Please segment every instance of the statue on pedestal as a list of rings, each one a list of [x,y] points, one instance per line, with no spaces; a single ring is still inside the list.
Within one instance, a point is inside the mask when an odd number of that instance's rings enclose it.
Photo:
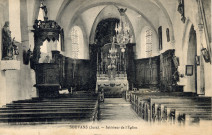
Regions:
[[[2,32],[2,44],[3,42],[2,46],[3,44],[2,55],[2,59],[5,60],[13,60],[15,55],[18,55],[19,54],[18,49],[18,47],[14,44],[14,40],[15,38],[12,39],[11,36],[11,32],[9,28],[9,22],[7,21],[3,27]]]

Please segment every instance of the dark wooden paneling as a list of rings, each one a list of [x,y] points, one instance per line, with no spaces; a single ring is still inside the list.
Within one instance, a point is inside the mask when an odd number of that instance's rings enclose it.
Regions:
[[[35,68],[36,74],[36,85],[50,84],[54,84],[59,85],[59,68],[58,64],[50,63],[39,63],[41,64],[36,64],[36,70]]]
[[[66,87],[64,86],[65,84],[64,85],[65,79],[65,57],[62,55],[61,55],[59,51],[52,51],[52,55],[53,61],[52,62],[56,64],[58,64],[59,72],[59,81],[62,88]]]
[[[65,87],[67,88],[74,87],[74,82],[73,78],[74,72],[73,73],[74,69],[74,64],[73,59],[67,58],[66,56],[65,63]]]
[[[135,80],[136,82],[136,86],[139,88],[143,88],[158,87],[159,81],[159,69],[160,67],[159,56],[155,56],[157,57],[142,59],[135,60],[136,64],[136,76]]]
[[[129,89],[133,89],[132,88],[135,84],[135,66],[134,55],[133,46],[134,48],[135,44],[127,44],[126,51],[126,63],[127,61],[126,66],[127,77],[129,84]]]
[[[66,58],[65,67],[65,87],[68,88],[73,87],[77,89],[75,90],[87,90],[89,89],[90,77],[90,61],[88,60],[75,60],[70,58]]]
[[[96,73],[94,77],[90,74],[91,69],[91,65],[90,60],[75,60],[61,55],[59,51],[52,51],[52,58],[51,63],[40,63],[35,65],[36,77],[36,85],[35,85],[38,89],[40,97],[44,97],[52,93],[53,93],[53,95],[55,90],[58,94],[59,88],[66,89],[74,88],[76,90],[89,90],[89,86],[91,83],[91,77],[96,78]]]
[[[89,45],[90,63],[90,70],[89,74],[90,72],[89,76],[90,74],[89,87],[91,89],[95,89],[96,87],[97,76],[96,78],[97,71],[97,52],[101,52],[100,51],[99,45],[95,44],[91,44]],[[100,58],[99,61],[100,63]],[[100,53],[99,54],[100,56]]]
[[[160,90],[163,91],[174,91],[173,83],[174,84],[176,84],[176,82],[174,82],[173,75],[176,70],[177,70],[174,64],[173,60],[173,56],[175,56],[175,50],[167,50],[167,51],[161,54],[160,57]]]
[[[89,88],[90,72],[89,74],[90,68],[90,61],[86,60],[79,60],[77,64],[77,70],[75,70],[75,74],[78,76],[76,76],[77,82],[77,89],[80,90],[88,90]]]
[[[175,57],[175,50],[167,50],[167,51],[161,54],[160,56],[155,56],[157,57],[143,59],[135,60],[136,64],[136,87],[141,88],[149,88],[153,86],[155,87],[159,87],[161,91],[176,91],[177,85],[177,81],[173,76],[176,71],[177,73],[177,67],[175,67],[173,60],[174,55]]]

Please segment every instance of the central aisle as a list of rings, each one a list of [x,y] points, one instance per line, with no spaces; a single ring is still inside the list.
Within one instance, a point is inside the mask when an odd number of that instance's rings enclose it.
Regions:
[[[122,121],[145,122],[145,121],[138,116],[131,107],[131,105],[128,101],[127,103],[123,98],[105,98],[105,101],[100,103],[99,121],[100,122],[118,121]]]

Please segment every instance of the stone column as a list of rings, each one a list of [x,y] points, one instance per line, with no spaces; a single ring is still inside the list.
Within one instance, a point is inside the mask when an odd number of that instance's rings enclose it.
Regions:
[[[1,31],[4,25],[4,16],[3,18],[4,14],[4,8],[2,4],[0,2],[0,25]],[[0,47],[2,48],[2,32],[0,32]],[[2,50],[0,52],[0,61],[2,58]]]
[[[101,49],[101,69],[100,67],[101,74],[104,74],[103,67],[103,54]]]
[[[197,48],[197,56],[200,56],[200,64],[201,65],[197,66],[197,94],[205,94],[205,85],[204,70],[204,60],[202,55],[201,52],[203,40],[202,41],[203,37],[203,24],[198,24],[198,27],[194,30],[196,30]]]
[[[98,50],[97,52],[97,76],[99,76],[99,63],[98,60],[99,62],[98,54]]]
[[[10,24],[11,36],[12,38],[15,37],[15,40],[19,42],[21,42],[21,27],[20,29],[21,23],[20,25],[21,21],[20,23],[21,15],[20,4],[20,0],[9,0],[9,20]]]
[[[170,49],[174,49],[175,47],[175,40],[170,40],[170,45],[171,45]]]

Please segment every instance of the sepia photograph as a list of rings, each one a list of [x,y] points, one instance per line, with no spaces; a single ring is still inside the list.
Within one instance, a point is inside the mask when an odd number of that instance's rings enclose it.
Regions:
[[[0,0],[0,72],[0,135],[212,135],[212,71],[211,0]]]

